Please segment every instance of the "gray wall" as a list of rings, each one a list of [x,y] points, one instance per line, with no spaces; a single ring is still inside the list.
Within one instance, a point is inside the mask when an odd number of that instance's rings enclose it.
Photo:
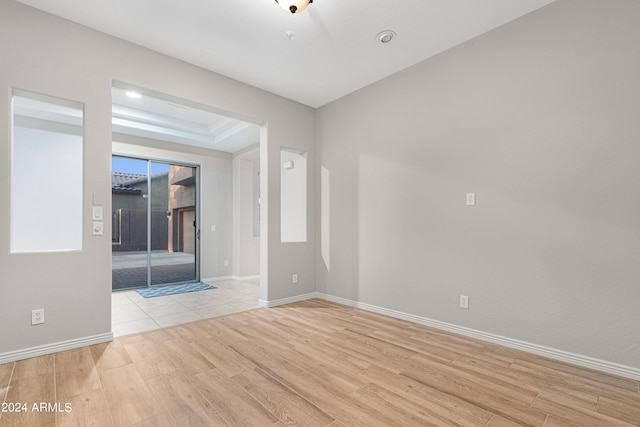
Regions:
[[[562,0],[319,109],[316,118],[319,167],[328,169],[330,176],[330,272],[317,251],[317,290],[327,294],[640,369],[640,166],[640,24],[640,2],[629,0],[604,1]],[[459,294],[470,296],[470,310],[458,309]],[[477,206],[465,207],[465,194],[476,192]]]
[[[232,272],[234,277],[248,277],[260,275],[260,237],[255,235],[254,230],[255,216],[259,213],[255,208],[256,201],[254,196],[259,192],[259,188],[255,188],[257,184],[256,179],[259,169],[259,147],[253,147],[234,154],[232,162],[233,166],[233,236],[233,264]]]
[[[111,332],[110,302],[111,280],[110,260],[111,248],[111,225],[105,221],[104,237],[91,236],[91,205],[96,195],[107,213],[111,211],[110,191],[111,125],[111,88],[114,79],[230,112],[262,125],[261,157],[266,219],[261,242],[269,251],[261,251],[261,298],[268,301],[311,292],[315,287],[314,236],[305,244],[294,247],[279,243],[279,149],[282,145],[313,153],[315,118],[313,109],[227,78],[55,17],[10,0],[0,0],[0,119],[0,197],[5,203],[0,204],[0,360],[29,348],[96,338],[103,339]],[[9,254],[9,190],[10,168],[9,91],[12,87],[83,102],[85,107],[84,187],[84,227],[83,250],[78,252],[35,254]],[[215,246],[202,242],[202,253],[208,252],[214,260],[211,267],[204,266],[209,259],[203,260],[202,275],[217,274],[219,267]],[[35,327],[30,326],[30,312],[36,308],[45,308],[46,324]],[[300,284],[293,286],[290,279],[292,271],[300,274]],[[310,223],[314,222],[312,202],[309,208]],[[312,178],[308,187],[312,192],[315,186]],[[221,244],[231,249],[231,241]]]

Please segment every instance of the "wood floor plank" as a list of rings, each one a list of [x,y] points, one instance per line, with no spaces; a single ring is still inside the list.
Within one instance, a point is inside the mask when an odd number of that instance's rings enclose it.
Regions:
[[[447,351],[452,353],[461,355],[470,354],[480,354],[494,351],[496,345],[476,340],[470,340],[466,337],[461,336],[445,331],[438,331],[431,328],[426,328],[421,331],[415,331],[410,335],[413,340],[419,341],[433,346],[442,351]]]
[[[277,422],[278,418],[270,412],[248,393],[237,383],[214,368],[213,370],[195,375],[192,380],[193,384],[197,386],[200,393],[215,409],[229,426],[268,426]]]
[[[356,320],[351,312],[343,306],[331,303],[325,304],[319,300],[309,300],[303,302],[275,307],[274,309],[294,319],[302,318],[315,324],[322,325],[331,325],[330,327],[337,330],[346,329],[356,330],[361,333],[366,333],[374,331],[375,329]]]
[[[546,422],[545,421],[544,427],[583,427],[572,422],[556,418],[554,416],[550,415],[549,415]]]
[[[190,345],[210,362],[229,377],[240,374],[246,371],[254,369],[256,365],[246,359],[226,344],[214,340],[210,339],[200,342],[191,343]]]
[[[550,386],[550,388],[541,390],[541,391],[537,397],[542,398],[584,411],[597,411],[599,397],[589,395],[578,390],[563,388],[557,388],[554,386]]]
[[[512,370],[500,364],[494,364],[484,360],[476,359],[471,356],[465,356],[451,362],[451,366],[458,368],[462,371],[467,372],[478,378],[481,378],[494,384],[502,386],[512,390],[521,390],[530,396],[534,396],[540,393],[545,384],[528,381],[528,377],[520,372]],[[583,394],[583,398],[586,404],[595,405],[596,400],[594,395]]]
[[[374,337],[357,333],[354,331],[346,330],[335,333],[330,339],[326,340],[327,343],[331,343],[348,351],[353,354],[363,356],[373,361],[383,362],[385,360],[401,360],[406,359],[417,354],[416,352]]]
[[[126,351],[133,363],[137,368],[142,378],[146,379],[161,375],[164,375],[177,370],[173,360],[169,359],[164,355],[163,350],[162,343],[151,339],[145,339],[125,343],[124,347]]]
[[[597,407],[597,412],[606,415],[614,417],[631,424],[640,426],[640,394],[636,393],[634,394],[630,393],[625,396],[620,396],[616,399],[612,399],[608,397],[601,397],[598,402]]]
[[[532,408],[543,411],[551,416],[556,424],[561,423],[568,425],[573,425],[577,427],[600,427],[604,426],[611,427],[629,427],[633,425],[619,419],[610,417],[609,416],[590,411],[585,411],[571,407],[569,407],[557,402],[549,400],[543,397],[539,397],[535,402]]]
[[[317,341],[305,337],[291,343],[297,351],[306,357],[315,358],[319,358],[326,361],[330,360],[351,372],[357,372],[372,366],[370,362],[361,357],[354,356],[337,348],[327,346],[325,341]]]
[[[165,409],[172,420],[179,421],[178,425],[187,426],[221,426],[226,424],[222,418],[209,402],[201,395],[196,387],[180,372],[173,372],[168,374],[151,378],[146,381],[147,384],[152,393],[153,397],[161,408]]]
[[[354,369],[333,359],[326,359],[309,352],[302,353],[295,349],[291,349],[284,351],[280,349],[270,349],[273,353],[277,354],[284,359],[291,357],[296,360],[296,365],[300,368],[312,373],[335,389],[348,394],[362,387],[366,386],[366,383],[356,375],[361,369],[358,368]]]
[[[205,327],[209,323],[196,321],[175,327],[169,330],[174,333],[165,335],[171,335],[171,337],[161,341],[168,341],[174,339],[180,339],[186,342],[192,343],[195,342],[199,342],[210,339],[211,335]]]
[[[257,368],[234,377],[238,384],[244,388],[246,392],[259,402],[286,425],[298,425],[323,426],[331,424],[335,419],[330,416],[261,370]]]
[[[28,376],[11,381],[9,390],[6,396],[6,402],[14,404],[24,404],[24,408],[21,408],[19,412],[15,411],[6,412],[1,415],[2,427],[7,427],[22,426],[27,427],[54,426],[56,421],[56,412],[45,410],[40,410],[40,403],[50,403],[55,404],[56,400],[55,395],[55,382],[53,372],[47,374],[32,376]]]
[[[208,371],[216,367],[211,362],[188,343],[180,339],[175,339],[173,340],[165,341],[161,343],[162,356],[169,360],[174,360],[173,365],[179,370],[188,376]]]
[[[513,362],[510,358],[506,359],[489,352],[474,353],[473,355],[461,354],[450,363],[455,365],[464,366],[469,369],[476,370],[480,372],[492,371],[503,372],[510,377],[525,377],[511,370],[510,368]]]
[[[157,342],[161,342],[169,340],[178,338],[185,335],[180,333],[182,330],[182,325],[175,326],[177,327],[154,330],[140,334],[142,338],[148,340]]]
[[[473,404],[459,397],[451,395],[431,387],[400,374],[393,373],[377,366],[372,366],[361,373],[373,384],[376,384],[396,394],[409,401],[422,406],[436,417],[449,420],[454,425],[466,426],[484,422],[485,423],[492,418],[492,413]]]
[[[296,337],[289,332],[284,331],[279,335],[277,330],[267,324],[263,325],[258,329],[255,327],[255,323],[249,322],[242,318],[241,321],[232,322],[232,320],[227,320],[227,326],[242,335],[247,339],[257,344],[269,347],[277,347],[286,350],[290,348],[288,341]]]
[[[205,326],[207,329],[208,333],[218,340],[227,344],[248,339],[248,337],[238,332],[229,326],[229,324],[237,323],[236,316],[238,315],[231,315],[217,318],[213,321],[204,322]]]
[[[113,427],[114,425],[110,409],[105,397],[102,389],[98,389],[76,394],[72,397],[64,399],[61,403],[70,405],[71,410],[67,412],[56,413],[56,426],[61,427]]]
[[[302,336],[319,341],[329,338],[335,330],[328,330],[317,325],[305,324],[296,320],[288,318],[284,318],[275,320],[269,323],[277,330],[284,330],[291,331],[293,334],[288,341],[293,341],[298,339]]]
[[[513,422],[509,420],[507,420],[497,415],[494,415],[486,425],[486,427],[521,427],[521,424]],[[548,425],[544,424],[545,427]]]
[[[299,312],[286,312],[278,318],[270,320],[267,312],[260,310],[256,310],[253,312],[256,317],[259,317],[265,321],[270,321],[280,325],[293,328],[300,333],[300,331],[304,331],[303,335],[312,336],[317,339],[325,339],[329,337],[331,333],[344,328],[340,326],[325,322],[321,323],[310,317],[301,316],[297,314]]]
[[[161,410],[139,372],[135,364],[127,365],[100,372],[99,373],[103,386],[105,395],[113,417],[114,423],[117,427],[126,426],[140,422],[153,417],[159,414]]]
[[[461,354],[455,361],[461,360],[476,361],[479,363],[488,363],[494,366],[498,369],[506,369],[512,366],[515,359],[512,357],[503,354],[495,348],[494,349],[480,350],[474,351],[472,355],[468,355],[466,351]]]
[[[403,425],[382,412],[371,403],[365,403],[361,400],[356,399],[338,390],[333,389],[327,384],[307,371],[300,371],[294,375],[287,371],[281,370],[277,372],[281,381],[316,406],[323,409],[326,413],[348,426],[370,426],[374,425],[397,426]]]
[[[67,398],[90,391],[100,389],[101,385],[95,364],[89,347],[81,348],[60,352],[55,354],[56,381],[56,393],[59,398]]]
[[[451,425],[450,421],[447,416],[442,418],[428,410],[426,406],[418,405],[395,394],[376,384],[370,384],[351,394],[351,397],[355,399],[373,406],[388,416],[405,426],[416,426],[420,425],[429,426],[444,426]],[[469,426],[484,426],[486,423],[486,419],[480,419],[473,423],[465,424]]]
[[[523,353],[524,358],[517,358],[512,365],[511,369],[525,372],[538,383],[542,383],[546,381],[569,388],[578,389],[593,395],[610,397],[616,399],[620,394],[625,392],[636,393],[636,390],[638,382],[628,379],[620,378],[600,372],[596,377],[591,370],[584,369],[585,375],[583,376],[579,375],[580,370],[573,372],[574,367],[568,368],[563,363],[549,360],[541,357],[537,358],[533,358],[529,355]]]
[[[50,354],[51,355],[45,355],[15,362],[15,367],[13,371],[13,379],[16,380],[36,376],[53,374],[55,370],[54,355]]]
[[[134,424],[131,424],[130,427],[185,427],[185,425],[175,420],[169,412],[163,412],[163,413]],[[219,426],[224,426],[224,423]]]
[[[331,416],[342,421],[347,425],[361,426],[369,426],[384,423],[390,426],[398,424],[373,408],[361,404],[340,390],[331,387],[321,379],[289,360],[267,350],[261,347],[255,347],[246,342],[236,343],[235,350],[252,361],[271,376]]]
[[[541,426],[547,416],[544,412],[534,409],[530,409],[530,405],[533,401],[535,394],[531,394],[521,390],[514,390],[513,392],[501,385],[495,385],[444,364],[433,362],[423,358],[424,368],[419,370],[414,368],[403,371],[403,375],[434,388],[442,392],[462,399],[490,412],[515,422],[533,426]]]
[[[4,402],[4,398],[9,389],[9,385],[12,375],[14,369],[15,363],[0,364],[0,403]],[[0,411],[0,417],[3,415]]]
[[[406,335],[413,331],[424,330],[424,327],[417,329],[415,328],[416,324],[410,322],[405,320],[389,317],[376,313],[362,310],[356,313],[351,311],[353,321],[354,319],[359,326],[367,325],[376,331],[392,333],[397,332]]]
[[[123,344],[121,341],[114,341],[95,345],[90,347],[91,353],[96,367],[99,371],[110,369],[132,363],[132,361]]]
[[[417,353],[439,360],[446,362],[451,362],[460,357],[460,352],[444,348],[439,347],[432,341],[418,340],[411,336],[399,335],[396,333],[384,331],[375,331],[368,334],[370,336],[393,344],[411,351]]]
[[[411,358],[413,361],[418,362],[425,372],[435,373],[443,378],[455,381],[459,384],[466,384],[480,391],[487,396],[507,396],[511,401],[520,403],[524,406],[529,406],[535,399],[539,392],[539,388],[526,383],[522,383],[512,380],[509,376],[500,375],[499,371],[493,375],[489,375],[488,371],[483,372],[467,369],[466,365],[446,364],[434,361],[421,355],[418,355]],[[416,368],[412,367],[403,373],[415,372]]]

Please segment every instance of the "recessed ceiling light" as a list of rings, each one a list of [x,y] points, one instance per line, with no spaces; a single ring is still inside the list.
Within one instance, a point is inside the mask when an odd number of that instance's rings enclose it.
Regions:
[[[132,91],[127,91],[126,94],[129,97],[135,99],[141,99],[142,97],[142,95],[136,92]]]
[[[377,34],[376,38],[379,43],[385,44],[391,42],[392,40],[396,35],[395,31],[390,30],[386,30]]]

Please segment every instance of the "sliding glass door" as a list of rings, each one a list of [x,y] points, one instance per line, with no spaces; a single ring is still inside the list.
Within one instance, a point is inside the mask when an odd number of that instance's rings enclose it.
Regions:
[[[197,167],[116,156],[112,157],[112,290],[120,290],[181,283],[198,281],[198,262],[197,191]]]

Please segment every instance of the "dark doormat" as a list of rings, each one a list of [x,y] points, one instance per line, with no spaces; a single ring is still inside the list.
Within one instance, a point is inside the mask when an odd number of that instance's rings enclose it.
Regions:
[[[212,289],[216,289],[216,287],[200,282],[195,283],[176,285],[165,286],[161,287],[135,290],[136,292],[145,298],[149,298],[193,292]]]

